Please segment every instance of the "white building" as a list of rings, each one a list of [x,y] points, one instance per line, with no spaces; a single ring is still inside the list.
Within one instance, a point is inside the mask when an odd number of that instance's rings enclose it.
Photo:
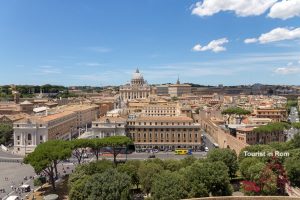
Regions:
[[[145,99],[149,97],[151,90],[151,88],[144,79],[142,74],[140,73],[138,69],[137,69],[135,73],[133,73],[131,81],[131,83],[129,84],[124,85],[120,87],[120,95],[122,99],[123,100],[125,101],[135,99]]]
[[[126,136],[126,119],[119,116],[109,117],[110,116],[105,116],[100,118],[96,121],[93,121],[92,126],[92,132],[95,138],[101,138],[113,136]]]
[[[14,135],[14,151],[16,154],[25,155],[32,152],[38,144],[45,142],[52,139],[63,139],[67,140],[71,138],[75,134],[76,130],[77,119],[75,113],[70,111],[63,111],[63,112],[52,114],[45,116],[33,116],[22,119],[13,123]]]

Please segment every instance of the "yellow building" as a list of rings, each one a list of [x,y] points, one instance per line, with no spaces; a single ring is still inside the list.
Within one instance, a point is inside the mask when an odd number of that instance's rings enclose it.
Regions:
[[[195,150],[200,148],[201,142],[200,125],[193,122],[193,119],[185,116],[167,116],[153,117],[133,116],[129,116],[127,123],[127,130],[129,135],[133,140],[136,148],[154,148],[162,150],[180,148],[190,148]]]

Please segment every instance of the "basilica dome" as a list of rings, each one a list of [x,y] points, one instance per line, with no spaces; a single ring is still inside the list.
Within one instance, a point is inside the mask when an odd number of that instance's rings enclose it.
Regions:
[[[143,75],[140,73],[138,67],[134,73],[133,72],[132,79],[143,79]]]

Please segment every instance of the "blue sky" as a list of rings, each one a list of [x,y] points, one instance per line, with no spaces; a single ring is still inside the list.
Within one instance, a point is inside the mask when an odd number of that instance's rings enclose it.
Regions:
[[[182,82],[217,85],[218,84],[231,85],[261,83],[276,84],[289,84],[300,85],[300,0],[287,1],[275,0],[206,0],[202,1],[180,0],[112,0],[108,1],[96,0],[29,0],[25,1],[13,0],[8,1],[0,0],[0,84],[34,84],[87,85],[98,86],[123,84],[130,80],[132,72],[138,67],[143,74],[145,79],[151,84],[156,83],[175,82],[178,74]]]

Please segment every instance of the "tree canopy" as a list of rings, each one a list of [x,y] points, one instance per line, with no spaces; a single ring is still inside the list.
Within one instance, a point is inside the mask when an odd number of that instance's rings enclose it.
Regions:
[[[68,144],[66,141],[56,140],[50,140],[46,142],[38,145],[33,152],[26,156],[24,160],[24,163],[29,164],[32,166],[37,174],[43,173],[48,176],[54,190],[55,190],[55,177],[57,177],[57,165],[59,161],[64,160],[70,157],[71,155],[71,149],[70,149]]]
[[[273,122],[275,123],[270,123],[266,125],[260,126],[254,129],[253,131],[257,133],[271,133],[283,131],[286,129],[290,128],[290,125],[288,123],[280,122]]]
[[[151,191],[152,196],[154,200],[179,200],[188,197],[187,186],[184,181],[184,177],[177,172],[164,171],[164,172],[157,176],[154,181],[153,184]]]
[[[238,169],[238,167],[237,156],[235,151],[230,149],[222,149],[216,148],[218,149],[213,149],[213,150],[209,152],[207,157],[209,161],[215,162],[217,161],[221,161],[228,167],[229,171],[229,175],[232,179],[235,176]]]
[[[11,125],[7,124],[0,124],[0,144],[5,144],[10,141],[11,138],[13,133],[13,129]]]
[[[110,200],[125,200],[129,199],[130,182],[130,178],[127,174],[119,172],[115,169],[109,169],[102,173],[97,173],[91,176],[91,178],[87,179],[84,189],[82,192],[84,197],[89,200],[103,200],[101,199]]]

